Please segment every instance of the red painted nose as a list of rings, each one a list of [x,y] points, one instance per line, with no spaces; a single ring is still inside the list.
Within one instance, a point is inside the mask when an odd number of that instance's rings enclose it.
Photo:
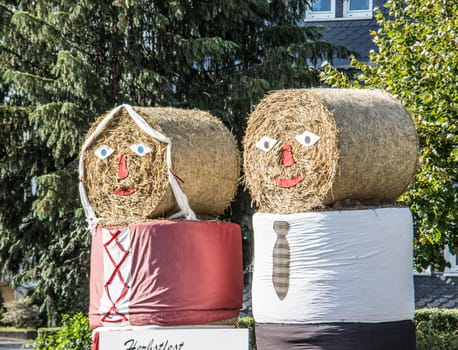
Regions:
[[[285,144],[282,148],[282,154],[281,165],[287,167],[288,167],[294,164],[295,162],[292,153],[292,146],[288,144]]]
[[[119,179],[123,179],[127,177],[128,175],[128,171],[126,163],[126,159],[124,154],[121,154],[119,158],[118,169],[118,177]]]

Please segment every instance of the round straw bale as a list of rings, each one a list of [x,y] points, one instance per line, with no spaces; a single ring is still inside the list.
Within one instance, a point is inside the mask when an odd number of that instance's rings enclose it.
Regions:
[[[149,219],[165,217],[180,211],[168,180],[167,151],[168,145],[150,136],[137,125],[125,109],[121,108],[98,137],[90,144],[83,155],[84,167],[84,183],[89,201],[102,226],[113,226],[145,221]],[[240,158],[235,139],[221,121],[206,112],[195,110],[187,110],[172,108],[148,108],[134,107],[135,111],[155,130],[171,140],[171,156],[173,172],[179,180],[183,191],[196,215],[207,218],[215,218],[224,211],[234,197],[238,182],[240,167]],[[88,138],[106,115],[100,117],[91,128],[85,138]],[[100,159],[100,153],[109,154],[106,150],[113,152],[104,159]],[[139,145],[144,155],[140,156],[135,153]]]
[[[405,190],[415,174],[418,154],[418,146],[415,128],[409,113],[394,97],[384,91],[355,89],[298,89],[276,91],[265,97],[250,115],[244,139],[244,160],[245,182],[258,209],[266,212],[287,214],[328,207],[342,203],[362,203],[369,206],[392,202]]]

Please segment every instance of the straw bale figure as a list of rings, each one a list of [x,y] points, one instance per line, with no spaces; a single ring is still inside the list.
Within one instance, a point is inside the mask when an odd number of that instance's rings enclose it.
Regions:
[[[416,171],[418,152],[417,136],[410,114],[394,97],[384,91],[357,89],[297,89],[272,92],[261,100],[249,117],[243,142],[245,183],[258,210],[253,216],[254,251],[253,256],[252,301],[253,316],[256,322],[256,340],[258,350],[293,349],[354,350],[415,349],[415,329],[412,319],[414,315],[412,217],[409,209],[395,204],[396,199],[401,195],[412,180]]]
[[[238,150],[233,136],[219,120],[208,113],[197,110],[185,110],[173,108],[146,108],[134,107],[135,112],[153,129],[170,140],[170,145],[146,133],[130,115],[125,108],[120,108],[81,154],[84,165],[84,175],[81,179],[87,193],[88,200],[102,226],[125,225],[169,216],[180,210],[168,178],[171,172],[187,198],[189,205],[198,217],[208,219],[215,219],[230,203],[235,193],[238,181],[240,163]],[[102,123],[106,122],[104,113],[95,123],[86,135],[86,142]],[[167,159],[168,146],[171,147],[170,164]]]
[[[264,212],[288,214],[335,206],[348,201],[352,206],[356,203],[372,206],[389,205],[406,189],[416,171],[418,149],[415,128],[409,114],[403,106],[388,93],[373,90],[339,89],[300,89],[276,91],[265,97],[250,115],[244,141],[244,160],[245,182],[258,209]]]

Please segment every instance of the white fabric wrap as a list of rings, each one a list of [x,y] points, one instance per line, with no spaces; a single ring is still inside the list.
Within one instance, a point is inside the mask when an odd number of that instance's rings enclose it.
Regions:
[[[409,208],[379,208],[381,209],[310,212],[287,215],[263,213],[256,213],[253,217],[254,243],[254,263],[252,297],[253,314],[257,323],[286,323],[291,324],[345,322],[385,322],[412,319],[414,314],[413,261],[413,235],[412,216]],[[272,281],[273,249],[277,236],[273,229],[273,221],[287,221],[291,227],[286,237],[290,247],[290,269],[289,290],[284,300],[280,300],[275,293]]]

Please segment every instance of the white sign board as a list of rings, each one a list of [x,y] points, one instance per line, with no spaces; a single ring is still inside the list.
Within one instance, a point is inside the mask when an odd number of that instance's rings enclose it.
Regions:
[[[249,336],[248,329],[237,329],[224,326],[167,327],[149,326],[144,326],[142,327],[102,327],[95,329],[93,335],[94,349],[101,350],[211,350],[249,350]]]

